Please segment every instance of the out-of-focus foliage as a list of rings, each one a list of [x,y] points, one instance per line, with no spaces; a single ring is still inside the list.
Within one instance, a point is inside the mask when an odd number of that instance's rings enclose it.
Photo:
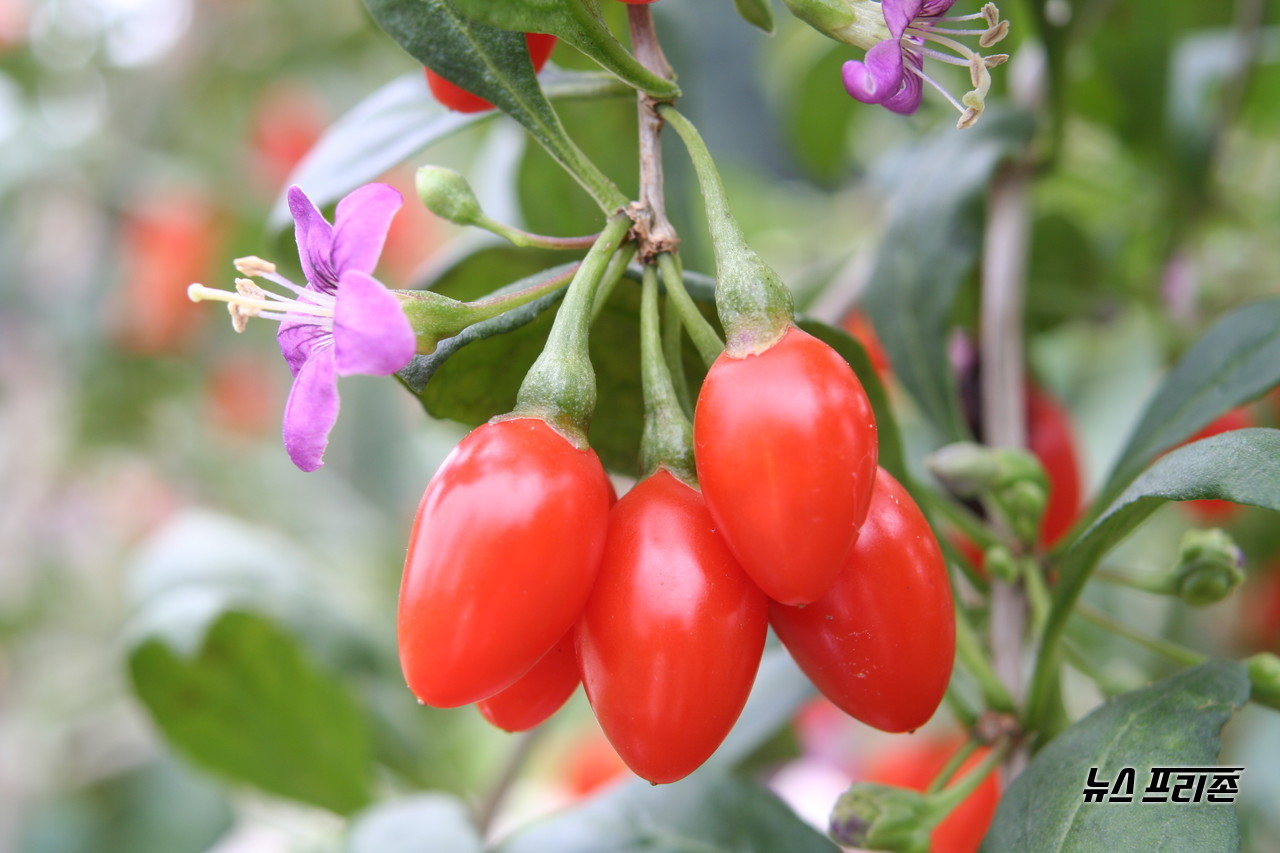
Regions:
[[[411,168],[428,161],[465,171],[492,216],[562,236],[599,230],[599,207],[516,122],[501,116],[456,117],[431,102],[420,68],[351,0],[0,0],[0,370],[0,848],[32,853],[179,853],[421,849],[541,849],[540,844],[698,845],[698,849],[830,849],[757,782],[763,776],[804,819],[820,825],[836,795],[889,740],[851,724],[801,713],[795,740],[777,733],[810,691],[779,651],[771,652],[745,716],[707,772],[668,792],[621,786],[543,825],[532,819],[598,791],[619,769],[586,755],[597,737],[580,696],[531,745],[530,764],[483,838],[474,826],[518,742],[487,727],[473,710],[423,710],[404,687],[394,655],[393,611],[408,525],[422,488],[464,427],[424,417],[423,406],[392,381],[344,379],[342,414],[322,472],[299,474],[281,451],[278,425],[290,381],[268,323],[235,337],[221,312],[186,301],[187,283],[231,284],[231,258],[259,254],[296,273],[296,253],[278,200],[290,176],[325,201],[379,176],[406,194],[378,273],[392,288],[428,284],[469,299],[567,259],[501,247],[433,219],[413,198]],[[1259,426],[1276,426],[1273,375],[1271,301],[1236,307],[1280,289],[1280,30],[1263,3],[1036,2],[1005,8],[1015,26],[984,124],[962,135],[941,98],[908,119],[850,102],[838,83],[840,62],[861,57],[779,12],[766,37],[767,3],[662,0],[651,7],[690,114],[716,153],[749,240],[788,281],[808,315],[834,323],[864,297],[901,379],[884,395],[902,428],[903,446],[886,457],[909,476],[940,437],[963,435],[967,388],[952,381],[947,358],[974,336],[985,188],[1000,156],[1017,150],[1037,169],[1028,212],[1027,356],[1037,379],[1069,404],[1082,443],[1091,495],[1113,468],[1112,498],[1159,453],[1229,406],[1245,404]],[[1280,531],[1261,509],[1228,519],[1250,571],[1247,591],[1201,614],[1112,588],[1085,590],[1089,604],[1218,656],[1280,648]],[[635,194],[635,103],[578,51],[561,44],[542,80],[551,104],[524,123],[561,145],[549,114],[627,196]],[[457,348],[420,396],[428,411],[474,425],[508,404],[549,320],[545,314],[518,332]],[[593,346],[603,390],[594,436],[614,471],[629,471],[639,423],[634,286],[624,281],[604,309]],[[1219,494],[1275,503],[1242,466],[1274,432],[1227,437],[1175,452],[1137,484],[1145,514],[1157,499],[1206,495],[1205,481],[1225,469]],[[1255,759],[1278,753],[1278,715],[1249,708],[1224,730],[1224,760],[1248,763],[1238,807],[1246,849],[1263,853],[1276,834],[1280,773]],[[1115,637],[1073,625],[1066,630],[1079,669],[1100,660],[1089,682],[1073,668],[1063,710],[1080,716],[1110,692],[1136,688],[1169,670]],[[1188,515],[1167,509],[1112,550],[1134,514],[1121,507],[1080,542],[1089,562],[1155,570],[1174,552]],[[711,272],[698,191],[680,151],[667,160],[668,200],[690,270]],[[1131,707],[1120,702],[1067,730],[1066,749]],[[1008,808],[1060,770],[1047,751]],[[604,24],[623,33],[623,5],[605,0]],[[1197,693],[1169,692],[1177,715]],[[1216,452],[1240,463],[1201,470]],[[700,368],[689,348],[685,371],[695,384]],[[1193,345],[1227,311],[1217,335]],[[1186,357],[1157,393],[1162,372]]]

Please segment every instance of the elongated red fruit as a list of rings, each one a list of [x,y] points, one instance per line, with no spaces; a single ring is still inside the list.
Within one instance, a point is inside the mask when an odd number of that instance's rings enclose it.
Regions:
[[[607,478],[594,451],[578,449],[541,419],[520,418],[487,423],[471,432],[447,458],[426,489],[413,526],[400,593],[398,635],[401,664],[410,688],[425,704],[452,708],[485,699],[512,685],[560,641],[579,616],[593,585],[604,545],[609,501]]]
[[[742,711],[760,661],[767,629],[767,599],[750,581],[717,533],[700,493],[661,469],[627,493],[610,513],[608,537],[599,577],[577,628],[578,654],[584,687],[600,725],[622,759],[638,775],[653,783],[669,783],[690,774],[716,750]]]
[[[495,695],[477,703],[478,710],[494,726],[509,732],[527,731],[545,721],[564,705],[580,682],[580,677],[574,647],[574,637],[572,629],[559,643],[513,684]]]
[[[861,385],[849,366],[831,347],[792,325],[775,345],[760,354],[737,359],[723,353],[709,369],[697,402],[694,424],[697,472],[711,515],[744,569],[768,596],[784,604],[797,605],[813,602],[831,587],[866,515],[875,476],[878,446],[873,412]]]
[[[929,525],[907,491],[883,469],[878,471],[871,508],[859,538],[831,591],[804,608],[771,604],[770,620],[777,634],[802,670],[826,697],[851,716],[886,732],[915,730],[929,720],[941,702],[950,679],[955,649],[955,624],[951,590],[943,557]]]
[[[425,73],[430,90],[437,101],[447,108],[456,112],[467,113],[482,112],[493,108],[493,103],[451,82],[427,67]],[[525,38],[535,73],[541,70],[553,49],[557,39],[554,35],[535,33],[526,33]]]

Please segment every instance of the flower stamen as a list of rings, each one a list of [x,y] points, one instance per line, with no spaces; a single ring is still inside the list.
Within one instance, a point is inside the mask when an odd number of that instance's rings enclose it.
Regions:
[[[249,319],[256,317],[280,322],[287,321],[332,327],[334,312],[334,296],[301,288],[275,273],[275,266],[258,258],[240,258],[234,262],[237,270],[246,275],[255,275],[265,278],[298,294],[296,299],[265,290],[248,278],[235,278],[236,292],[208,287],[198,283],[191,284],[187,290],[188,297],[192,302],[217,301],[226,302],[235,332],[244,332]]]

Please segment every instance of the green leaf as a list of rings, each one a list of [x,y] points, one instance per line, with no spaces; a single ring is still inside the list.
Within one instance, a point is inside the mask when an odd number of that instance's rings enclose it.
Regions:
[[[875,413],[878,439],[878,463],[910,490],[913,480],[906,466],[901,437],[896,420],[889,403],[887,394],[863,345],[842,329],[815,320],[801,319],[797,324],[800,328],[831,346],[850,364],[866,392]]]
[[[1246,304],[1225,315],[1185,353],[1166,378],[1147,407],[1101,492],[1096,505],[1105,506],[1157,455],[1194,434],[1226,411],[1253,399],[1280,382],[1280,298],[1270,298]]]
[[[483,845],[466,807],[457,798],[437,793],[425,793],[376,805],[357,815],[350,826],[344,849],[348,853],[482,853]]]
[[[375,91],[331,125],[290,175],[286,185],[300,185],[318,206],[329,205],[357,187],[375,179],[423,149],[475,123],[493,118],[494,113],[458,113],[445,109],[431,98],[422,74],[416,71],[395,79]],[[600,73],[574,72],[547,67],[539,77],[544,94],[550,99],[607,97],[626,94],[631,91]],[[274,204],[268,223],[278,229],[290,221],[286,197],[283,191]]]
[[[793,853],[838,853],[835,845],[800,820],[785,804],[758,786],[721,773],[699,773],[672,785],[653,786],[637,781],[612,790],[580,807],[525,829],[500,846],[497,853],[596,853],[606,850],[616,853]]]
[[[452,0],[453,5],[464,15],[482,23],[505,30],[547,33],[554,35],[591,57],[603,67],[633,87],[661,99],[674,99],[680,95],[679,87],[648,70],[623,47],[604,24],[599,12],[599,0],[505,0],[501,3],[490,0]]]
[[[174,748],[205,768],[234,780],[249,783],[266,791],[345,813],[361,807],[370,800],[371,748],[364,718],[344,686],[316,667],[294,638],[263,615],[227,609],[209,623],[199,647],[190,653],[181,637],[175,642],[163,632],[140,636],[128,657],[135,691]],[[160,597],[151,606],[171,605]]]
[[[946,444],[968,438],[947,353],[948,330],[952,307],[960,286],[977,257],[982,235],[981,202],[988,183],[999,162],[1028,138],[1032,125],[1025,115],[1017,113],[990,113],[973,129],[959,134],[950,128],[907,151],[895,153],[892,164],[897,169],[888,182],[890,201],[888,226],[868,287],[865,305],[900,380]]]
[[[432,416],[475,426],[512,409],[522,379],[545,344],[562,290],[494,319],[471,327],[455,337],[442,342],[433,354],[416,358],[399,376]],[[628,277],[620,282],[592,326],[590,350],[597,381],[598,403],[587,438],[609,469],[630,474],[635,473],[643,414],[639,367],[639,287]],[[478,264],[491,271],[500,258],[528,263],[547,257],[499,247],[475,254],[445,275],[451,280],[436,289],[456,298],[464,282],[493,282],[495,273],[477,274],[472,271]],[[685,349],[685,371],[697,385],[705,370],[690,346]],[[703,280],[691,280],[687,285],[694,297],[710,312],[710,290]]]
[[[1192,668],[1148,688],[1128,693],[1091,712],[1044,747],[1006,791],[981,850],[993,853],[1030,850],[1039,853],[1106,853],[1117,850],[1175,850],[1181,853],[1214,853],[1241,849],[1235,806],[1230,803],[1140,803],[1152,767],[1214,767],[1219,752],[1221,727],[1249,697],[1249,683],[1242,664],[1220,660]],[[1082,793],[1091,768],[1098,768],[1097,779],[1112,781],[1124,767],[1135,768],[1135,803],[1084,803]]]
[[[770,0],[734,0],[734,4],[738,13],[746,22],[771,35],[774,31],[774,20],[772,6]]]
[[[364,0],[377,24],[414,58],[452,82],[493,103],[525,127],[588,191],[605,211],[611,211],[627,202],[610,180],[589,162],[565,132],[540,87],[529,58],[523,33],[484,25],[461,15],[448,0]]]
[[[1130,534],[1136,527],[1167,500],[1221,499],[1280,511],[1280,430],[1259,428],[1233,431],[1195,442],[1165,455],[1118,497],[1069,548],[1058,566],[1059,579],[1054,591],[1053,605],[1043,635],[1032,691],[1032,719],[1043,714],[1054,675],[1051,663],[1058,639],[1094,567],[1105,553]]]

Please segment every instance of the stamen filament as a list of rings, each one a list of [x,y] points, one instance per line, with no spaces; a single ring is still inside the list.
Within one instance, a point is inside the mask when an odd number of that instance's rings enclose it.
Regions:
[[[193,302],[210,301],[219,301],[236,305],[242,308],[256,309],[260,311],[273,311],[278,307],[278,303],[267,299],[253,297],[220,289],[210,288],[194,282],[187,289],[189,299]],[[321,317],[333,318],[333,309],[327,306],[298,302],[292,304],[289,314],[299,313]]]
[[[920,69],[909,63],[904,63],[904,67],[908,69],[930,85],[941,94],[962,114],[966,112],[966,108],[941,85]]]
[[[937,61],[956,66],[962,66],[967,68],[970,64],[970,60],[958,57],[929,48],[921,46],[910,48],[923,56],[927,56]]]

